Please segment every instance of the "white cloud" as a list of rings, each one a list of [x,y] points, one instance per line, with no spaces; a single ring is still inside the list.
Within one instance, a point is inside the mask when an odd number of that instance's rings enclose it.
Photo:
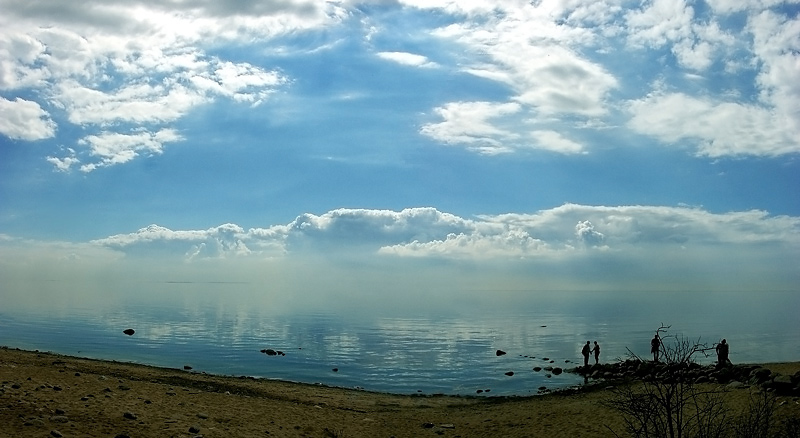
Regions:
[[[630,30],[629,39],[631,43],[656,47],[662,46],[672,41],[680,40],[691,37],[692,33],[691,27],[695,11],[683,0],[653,0],[645,3],[645,9],[629,11],[626,15],[626,20]]]
[[[50,118],[48,113],[40,107],[39,103],[19,98],[12,101],[4,98],[0,95],[0,133],[10,138],[14,139],[31,141],[44,139],[53,137],[55,135],[56,125]]]
[[[68,156],[61,158],[50,156],[46,157],[46,160],[55,166],[57,171],[63,172],[67,172],[71,171],[72,167],[80,164],[80,160],[74,156],[74,151],[72,154]]]
[[[783,4],[798,4],[800,1],[796,0],[713,0],[706,0],[709,6],[717,12],[727,14],[749,10],[761,11],[765,9]]]
[[[379,250],[379,254],[407,257],[441,257],[449,259],[522,259],[534,256],[540,256],[552,254],[546,243],[530,236],[527,232],[519,230],[510,230],[506,232],[490,235],[476,234],[450,233],[444,239],[421,242],[416,240],[409,243],[386,246]]]
[[[232,224],[225,224],[205,230],[174,231],[158,225],[151,225],[133,233],[116,235],[90,242],[102,247],[120,250],[126,253],[134,255],[152,256],[160,254],[179,255],[188,260],[203,258],[218,258],[244,256],[252,253],[244,241],[247,237],[247,233],[239,226]]]
[[[539,148],[567,154],[573,154],[585,152],[583,146],[579,143],[564,137],[562,134],[554,131],[536,131],[531,134],[536,139]]]
[[[774,216],[758,210],[714,214],[698,208],[645,206],[591,206],[567,204],[559,207],[530,214],[506,214],[466,219],[431,208],[411,208],[400,211],[357,209],[337,209],[321,215],[303,214],[289,224],[245,230],[235,224],[227,224],[205,230],[175,231],[155,225],[130,233],[97,240],[92,243],[119,250],[172,248],[174,254],[192,254],[203,245],[214,248],[214,256],[235,255],[284,252],[288,257],[295,253],[326,251],[343,252],[357,250],[368,257],[376,253],[452,259],[495,259],[578,254],[600,246],[609,251],[624,252],[655,251],[654,258],[660,250],[692,248],[715,248],[721,251],[745,251],[759,246],[776,251],[794,254],[800,251],[800,217]]]
[[[156,154],[162,154],[164,144],[179,141],[183,139],[176,131],[169,129],[164,129],[155,133],[147,132],[138,132],[131,134],[124,134],[112,132],[104,132],[98,135],[90,135],[80,140],[79,144],[89,147],[91,156],[98,157],[101,161],[84,164],[80,169],[84,172],[90,172],[100,167],[105,167],[118,164],[122,164],[132,160],[143,153]]]
[[[786,134],[795,136],[796,143],[800,143],[800,94],[800,83],[797,79],[800,75],[800,16],[789,18],[766,11],[750,18],[748,28],[753,35],[754,41],[753,45],[755,54],[763,65],[758,74],[757,80],[761,93],[759,97],[766,104],[774,107],[776,115],[789,121]]]
[[[575,227],[575,234],[578,241],[583,242],[588,245],[595,246],[600,245],[603,241],[605,237],[602,233],[596,231],[594,225],[590,221],[586,220],[584,221],[579,221]]]
[[[617,79],[606,71],[602,66],[581,56],[572,46],[585,37],[582,32],[577,35],[568,33],[569,27],[556,25],[551,17],[538,15],[526,9],[508,11],[499,18],[493,14],[476,22],[458,23],[436,31],[436,35],[452,39],[469,48],[477,55],[474,62],[465,68],[467,72],[504,83],[516,92],[514,100],[531,106],[534,111],[546,115],[562,114],[589,117],[599,116],[607,113],[606,100],[610,91],[618,87]]]
[[[264,269],[270,270],[269,281],[280,283],[283,269],[293,273],[295,280],[315,278],[323,285],[332,279],[349,284],[363,280],[382,284],[390,278],[427,287],[419,277],[439,273],[442,286],[460,282],[469,289],[478,283],[527,288],[546,287],[606,288],[624,285],[638,289],[707,289],[711,284],[718,288],[795,288],[799,279],[795,264],[800,256],[800,216],[772,216],[761,210],[714,213],[698,208],[650,206],[593,206],[569,204],[532,213],[514,213],[464,218],[429,208],[411,208],[399,211],[358,209],[337,209],[320,215],[302,214],[289,224],[247,229],[231,223],[202,230],[172,230],[155,224],[133,232],[82,243],[36,242],[0,235],[0,272],[36,271],[36,265],[51,268],[54,263],[82,263],[95,266],[99,272],[109,271],[104,266],[116,263],[119,269],[134,269],[142,263],[174,280],[176,272],[207,278],[230,278],[234,271],[256,281],[264,281]]]
[[[759,106],[697,98],[680,93],[664,94],[657,93],[639,100],[631,101],[629,108],[631,115],[629,126],[635,131],[653,136],[667,143],[686,142],[696,147],[699,155],[712,157],[733,156],[776,156],[800,151],[800,132],[794,119],[785,114]]]
[[[436,113],[444,119],[442,122],[424,125],[421,129],[421,133],[442,142],[450,144],[465,144],[467,148],[478,151],[484,154],[497,154],[511,151],[510,142],[518,138],[518,134],[510,130],[504,130],[492,124],[490,120],[518,112],[522,107],[516,103],[466,102],[454,102],[435,109]]]
[[[377,54],[380,58],[395,62],[404,65],[429,68],[438,66],[436,63],[431,61],[425,56],[406,52],[378,52]]]
[[[444,120],[437,123],[430,123],[422,126],[421,133],[443,143],[463,146],[470,150],[487,155],[494,155],[513,152],[522,149],[538,149],[567,154],[585,153],[583,145],[567,138],[558,132],[550,130],[535,130],[527,133],[519,130],[519,125],[526,123],[517,115],[523,107],[515,102],[505,103],[477,102],[453,102],[434,110]]]
[[[0,32],[0,90],[16,89],[41,85],[47,79],[48,73],[33,66],[45,55],[45,48],[43,44],[29,35],[14,32],[4,33]]]
[[[170,132],[162,125],[178,120],[200,105],[206,104],[219,96],[255,106],[289,81],[281,73],[244,62],[233,62],[207,55],[203,50],[216,44],[243,40],[248,43],[300,30],[317,28],[340,21],[346,16],[345,11],[334,3],[300,0],[258,2],[254,3],[198,1],[163,4],[115,1],[88,1],[66,7],[62,2],[45,0],[33,3],[0,0],[0,7],[4,12],[0,20],[0,90],[35,88],[48,103],[65,112],[68,122],[81,126],[88,134],[78,146],[88,146],[90,154],[103,157],[103,162],[83,165],[85,171],[104,165],[123,163],[139,155],[136,151],[150,150],[157,153],[171,139],[160,141],[156,133],[146,140],[117,127],[122,124],[131,124],[150,132]],[[25,122],[5,129],[10,137],[28,140],[53,137],[56,125],[43,113],[40,117],[27,113]],[[48,161],[61,170],[69,169],[85,158],[80,149],[76,157],[48,157]],[[117,147],[108,146],[112,138]]]
[[[628,43],[634,46],[656,48],[668,46],[680,65],[695,71],[703,71],[708,69],[716,58],[720,58],[730,50],[736,43],[734,36],[722,30],[716,21],[705,22],[695,17],[694,9],[684,0],[653,0],[640,10],[629,11],[625,16],[628,26]]]

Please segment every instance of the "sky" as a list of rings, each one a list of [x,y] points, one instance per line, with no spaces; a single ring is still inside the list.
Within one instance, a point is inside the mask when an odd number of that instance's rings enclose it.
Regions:
[[[90,281],[151,278],[166,281],[245,282],[296,291],[325,288],[401,295],[411,290],[787,290],[800,290],[800,0],[535,0],[531,1],[435,0],[277,0],[220,2],[211,0],[86,0],[81,2],[0,0],[0,271],[9,286],[40,279]]]

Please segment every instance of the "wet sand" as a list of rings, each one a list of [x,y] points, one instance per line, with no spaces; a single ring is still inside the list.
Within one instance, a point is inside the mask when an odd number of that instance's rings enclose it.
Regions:
[[[613,437],[607,426],[621,432],[622,421],[618,414],[603,404],[612,394],[605,383],[589,389],[525,397],[414,396],[387,394],[271,380],[209,375],[190,371],[0,348],[0,437],[273,437],[422,437],[426,436],[475,437]],[[800,405],[796,399],[785,398],[777,413],[781,417],[800,417]],[[733,406],[744,406],[752,387],[728,391],[725,398]],[[764,365],[775,372],[790,375],[800,370],[800,362]]]

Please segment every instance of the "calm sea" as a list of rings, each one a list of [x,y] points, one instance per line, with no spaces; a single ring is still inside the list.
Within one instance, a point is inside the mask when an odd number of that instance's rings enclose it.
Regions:
[[[581,361],[580,348],[587,340],[600,342],[602,362],[628,357],[629,351],[647,358],[650,338],[660,325],[671,325],[671,333],[712,344],[725,337],[731,345],[731,360],[737,362],[800,361],[800,330],[797,323],[800,292],[686,292],[454,291],[430,293],[415,292],[403,297],[381,297],[379,291],[346,294],[315,291],[299,296],[286,296],[248,284],[226,283],[132,283],[106,291],[101,283],[83,294],[74,285],[44,282],[0,292],[0,345],[19,348],[177,368],[189,365],[196,372],[287,380],[402,394],[531,395],[543,386],[551,390],[580,384],[582,380],[573,374],[550,375],[532,368],[550,366],[569,368]],[[286,355],[266,356],[262,349],[280,350]],[[121,332],[130,327],[137,332],[131,337]],[[700,362],[710,362],[714,359],[699,357]],[[498,357],[497,349],[507,353]]]

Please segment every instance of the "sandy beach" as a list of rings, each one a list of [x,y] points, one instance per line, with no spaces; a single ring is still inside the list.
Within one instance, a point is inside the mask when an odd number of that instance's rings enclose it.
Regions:
[[[608,427],[621,431],[621,417],[602,403],[613,394],[605,383],[589,389],[526,397],[409,396],[374,393],[356,390],[242,377],[213,376],[197,372],[2,348],[0,352],[0,437],[299,437],[404,437],[437,436],[464,437],[612,437]],[[796,398],[783,397],[776,413],[781,418],[800,417],[800,406]],[[752,387],[727,391],[725,399],[733,406],[744,406]],[[790,375],[800,370],[800,362],[765,365],[774,372]]]

